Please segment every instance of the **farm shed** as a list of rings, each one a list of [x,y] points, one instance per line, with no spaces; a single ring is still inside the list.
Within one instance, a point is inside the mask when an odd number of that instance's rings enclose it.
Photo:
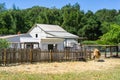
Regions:
[[[57,25],[42,24],[36,24],[28,31],[28,35],[29,33],[32,37],[33,38],[39,39],[40,41],[40,46],[41,50],[51,50],[49,49],[53,50],[55,49],[60,50],[64,50],[64,48],[69,47],[69,48],[73,48],[76,46],[73,46],[78,44],[78,43],[77,41],[79,37],[66,31],[61,27]]]
[[[11,43],[10,47],[13,48],[40,48],[42,50],[64,50],[66,48],[77,49],[78,47],[77,48],[78,44],[78,39],[80,38],[76,35],[70,33],[66,31],[60,26],[56,25],[44,24],[36,24],[25,34],[11,35],[5,36],[1,36],[0,38],[1,38],[5,39],[9,41],[9,43]]]

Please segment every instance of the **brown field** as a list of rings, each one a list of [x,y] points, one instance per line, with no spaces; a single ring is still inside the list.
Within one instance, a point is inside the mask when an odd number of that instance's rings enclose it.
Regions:
[[[76,72],[80,73],[78,72],[91,71],[103,71],[112,69],[116,67],[116,66],[120,66],[120,59],[116,59],[111,58],[107,59],[104,59],[105,62],[97,62],[93,60],[85,62],[79,61],[75,61],[63,62],[59,62],[43,63],[39,63],[29,64],[31,63],[22,64],[14,66],[10,66],[2,67],[1,65],[0,70],[1,71],[8,71],[14,73],[20,73],[18,72],[22,73],[20,72],[25,73],[31,73],[29,74],[34,73],[45,73],[52,74],[50,73],[55,74],[60,74],[70,72]]]

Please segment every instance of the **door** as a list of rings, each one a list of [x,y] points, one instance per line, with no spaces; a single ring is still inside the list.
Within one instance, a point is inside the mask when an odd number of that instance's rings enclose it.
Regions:
[[[54,47],[53,44],[48,44],[48,50],[53,50]]]

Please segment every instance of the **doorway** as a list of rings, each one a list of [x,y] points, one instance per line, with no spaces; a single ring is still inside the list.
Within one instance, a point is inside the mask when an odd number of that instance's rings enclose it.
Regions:
[[[52,50],[53,51],[57,50],[57,44],[48,44],[48,50]]]
[[[54,47],[53,44],[48,44],[48,50],[53,50]]]

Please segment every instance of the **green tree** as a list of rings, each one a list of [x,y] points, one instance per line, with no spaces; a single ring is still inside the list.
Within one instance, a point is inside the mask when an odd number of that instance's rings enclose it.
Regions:
[[[61,9],[62,13],[63,21],[62,25],[64,29],[68,30],[67,31],[77,35],[78,33],[79,35],[78,31],[81,26],[80,24],[81,20],[82,15],[83,16],[81,11],[80,13],[80,5],[77,3],[73,5],[69,4],[65,6]]]
[[[98,10],[95,14],[97,16],[97,20],[101,21],[99,22],[104,22],[104,21],[108,22],[112,23],[110,22],[114,22],[114,19],[117,14],[117,11],[115,9],[111,10],[107,9],[100,9],[102,10]]]
[[[0,3],[0,12],[2,12],[6,10],[5,3]]]
[[[19,7],[15,7],[17,6],[14,4],[13,5],[13,10],[19,10]]]
[[[11,11],[7,11],[5,12],[4,13],[3,17],[2,17],[4,22],[4,26],[8,29],[7,30],[6,34],[15,34],[16,32],[16,18],[15,20],[11,13]]]
[[[5,7],[5,3],[0,3],[0,35],[11,34],[15,34],[20,31],[22,33],[26,33],[33,25],[37,23],[44,24],[56,24],[62,26],[65,30],[69,32],[77,35],[81,37],[86,37],[90,40],[95,40],[99,39],[100,36],[109,32],[110,28],[110,24],[116,24],[120,25],[120,10],[118,11],[113,9],[111,10],[107,9],[103,9],[99,10],[94,13],[90,10],[87,12],[85,14],[83,10],[80,10],[80,6],[78,3],[72,4],[74,5],[68,4],[64,6],[60,9],[55,8],[57,7],[49,8],[37,6],[33,6],[32,8],[24,9],[21,10],[18,8],[13,4],[13,8],[11,9],[6,9]]]
[[[97,20],[96,22],[96,17],[92,11],[88,11],[85,15],[85,17],[83,18],[85,22],[85,24],[84,24],[82,29],[78,31],[82,34],[82,36],[86,37],[90,40],[97,40],[101,34],[99,22]]]
[[[114,23],[118,24],[119,26],[120,24],[120,13],[116,16],[115,17]]]
[[[111,27],[111,29],[106,33],[102,36],[101,37],[101,41],[106,42],[106,44],[116,44],[120,43],[120,26],[116,24],[112,24]]]
[[[9,46],[9,45],[8,41],[4,39],[0,39],[0,49],[8,48]]]
[[[103,34],[107,33],[110,29],[110,23],[106,22],[102,22],[104,23],[101,23],[101,25],[100,29],[102,33]]]

